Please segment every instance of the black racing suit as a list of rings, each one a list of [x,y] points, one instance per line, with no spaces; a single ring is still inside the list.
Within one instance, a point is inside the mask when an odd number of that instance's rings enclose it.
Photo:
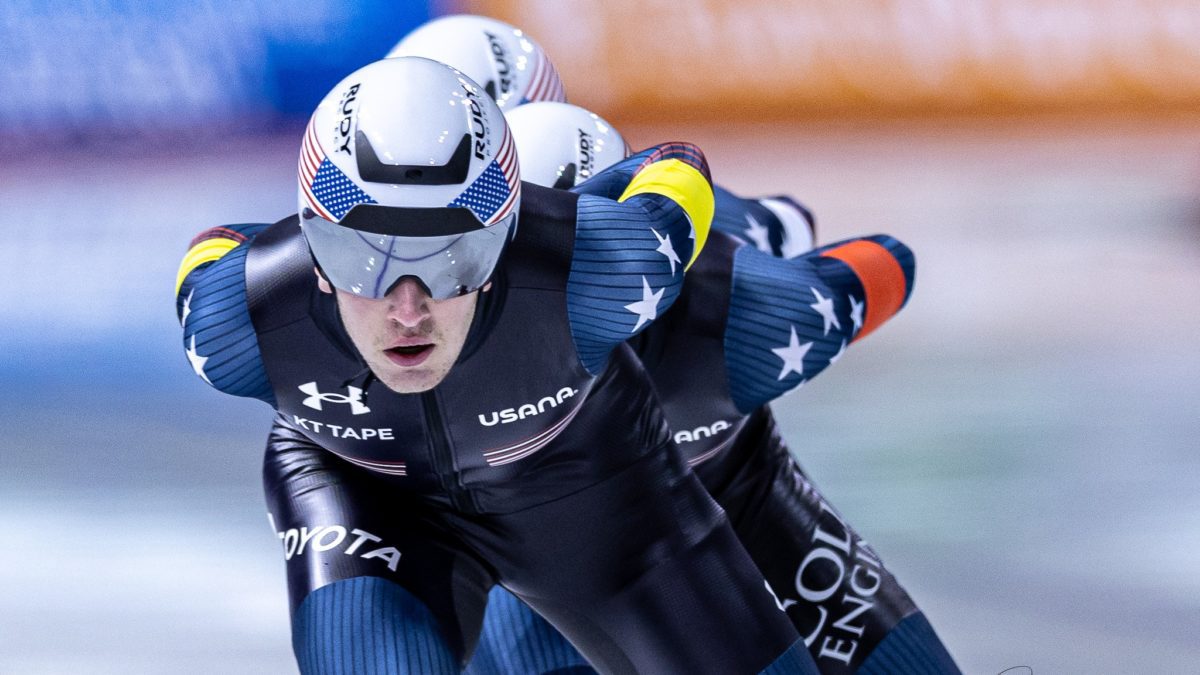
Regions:
[[[623,204],[525,185],[517,235],[499,265],[491,291],[482,294],[463,353],[444,381],[424,394],[396,394],[375,381],[342,327],[333,298],[318,291],[311,261],[294,216],[260,231],[241,232],[245,239],[210,265],[181,273],[179,306],[189,358],[199,375],[222,390],[266,399],[278,410],[263,468],[270,514],[286,554],[297,657],[304,669],[327,670],[393,667],[351,655],[361,632],[338,627],[351,620],[379,629],[379,616],[353,612],[321,591],[365,577],[387,580],[417,599],[460,664],[472,653],[489,588],[499,582],[553,622],[601,671],[752,673],[787,661],[795,672],[812,672],[812,663],[794,653],[798,635],[763,584],[762,576],[672,443],[645,372],[618,343],[639,329],[676,295],[683,269],[652,252],[665,238],[687,257],[689,226],[703,227],[673,201],[652,193]],[[652,156],[634,159],[648,166],[672,156],[660,149]],[[397,614],[397,635],[417,624]]]

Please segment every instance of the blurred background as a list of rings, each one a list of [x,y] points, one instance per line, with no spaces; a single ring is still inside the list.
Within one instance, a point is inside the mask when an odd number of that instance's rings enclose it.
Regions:
[[[183,354],[171,296],[176,266],[193,234],[216,223],[273,221],[294,211],[294,170],[302,125],[320,97],[348,72],[381,56],[406,32],[431,16],[461,11],[491,14],[523,28],[546,48],[564,79],[569,100],[601,112],[637,146],[681,138],[702,144],[718,182],[746,196],[791,193],[816,211],[822,241],[884,231],[908,242],[919,255],[918,283],[908,308],[823,376],[775,405],[791,445],[809,473],[909,589],[968,674],[1028,665],[1036,673],[1198,672],[1200,655],[1200,354],[1200,5],[1191,0],[813,0],[402,3],[372,1],[14,2],[0,4],[0,202],[0,512],[0,673],[292,672],[282,559],[264,512],[258,465],[271,411],[259,402],[220,395],[195,378]]]

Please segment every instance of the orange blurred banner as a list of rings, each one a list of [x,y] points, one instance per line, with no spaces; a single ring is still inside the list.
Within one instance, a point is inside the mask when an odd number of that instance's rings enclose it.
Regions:
[[[557,0],[461,0],[461,11],[490,15],[521,27],[547,50],[564,79],[569,100],[616,120],[669,114],[677,118],[738,116],[769,118],[836,114],[1007,113],[1040,110],[1098,112],[1200,109],[1200,0],[738,0],[607,0],[592,2]]]

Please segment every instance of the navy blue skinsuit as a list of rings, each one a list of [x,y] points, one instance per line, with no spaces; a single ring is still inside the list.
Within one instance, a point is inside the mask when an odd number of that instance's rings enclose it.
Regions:
[[[395,394],[374,380],[342,328],[333,298],[321,293],[294,216],[270,226],[226,227],[197,238],[196,251],[224,236],[229,250],[186,271],[177,295],[185,347],[195,372],[223,392],[263,399],[278,411],[265,454],[264,475],[269,511],[285,552],[293,617],[293,644],[301,669],[310,672],[453,672],[473,651],[489,589],[499,582],[551,621],[605,672],[816,672],[800,640],[726,520],[673,445],[645,371],[620,343],[648,324],[678,296],[684,270],[665,250],[686,261],[691,255],[691,222],[677,203],[652,191],[618,202],[525,185],[517,235],[498,268],[491,291],[483,293],[462,355],[445,380],[425,394]],[[640,169],[665,160],[690,163],[706,175],[704,164],[688,146],[664,146],[634,158]]]
[[[772,381],[798,387],[836,360],[848,344],[867,334],[903,305],[911,291],[914,267],[911,252],[888,237],[873,237],[827,247],[792,261],[778,261],[788,236],[787,227],[761,202],[739,198],[717,187],[713,236],[688,276],[674,309],[630,343],[653,379],[676,442],[708,490],[727,513],[737,533],[795,625],[822,673],[885,672],[954,673],[958,670],[926,619],[876,554],[822,496],[788,452],[768,406]],[[468,672],[474,674],[587,671],[585,660],[536,615],[500,589],[493,590],[479,650]],[[800,343],[812,345],[803,357],[803,372],[762,371],[755,350],[783,346],[791,337],[779,331],[786,325],[799,326]],[[837,325],[831,324],[813,307],[823,296],[831,299]],[[613,191],[603,184],[585,183],[578,190],[603,194]],[[796,217],[812,222],[810,213],[792,202]],[[893,298],[885,297],[888,285],[895,287]]]

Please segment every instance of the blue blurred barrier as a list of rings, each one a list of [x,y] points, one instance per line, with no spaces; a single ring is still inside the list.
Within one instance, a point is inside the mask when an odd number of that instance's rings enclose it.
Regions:
[[[122,0],[70,2],[14,1],[0,3],[0,92],[0,127],[11,133],[86,135],[111,131],[124,135],[214,125],[221,129],[306,116],[329,88],[354,69],[383,56],[398,39],[432,15],[428,2],[405,0],[310,0],[306,2],[216,0],[200,3]]]

